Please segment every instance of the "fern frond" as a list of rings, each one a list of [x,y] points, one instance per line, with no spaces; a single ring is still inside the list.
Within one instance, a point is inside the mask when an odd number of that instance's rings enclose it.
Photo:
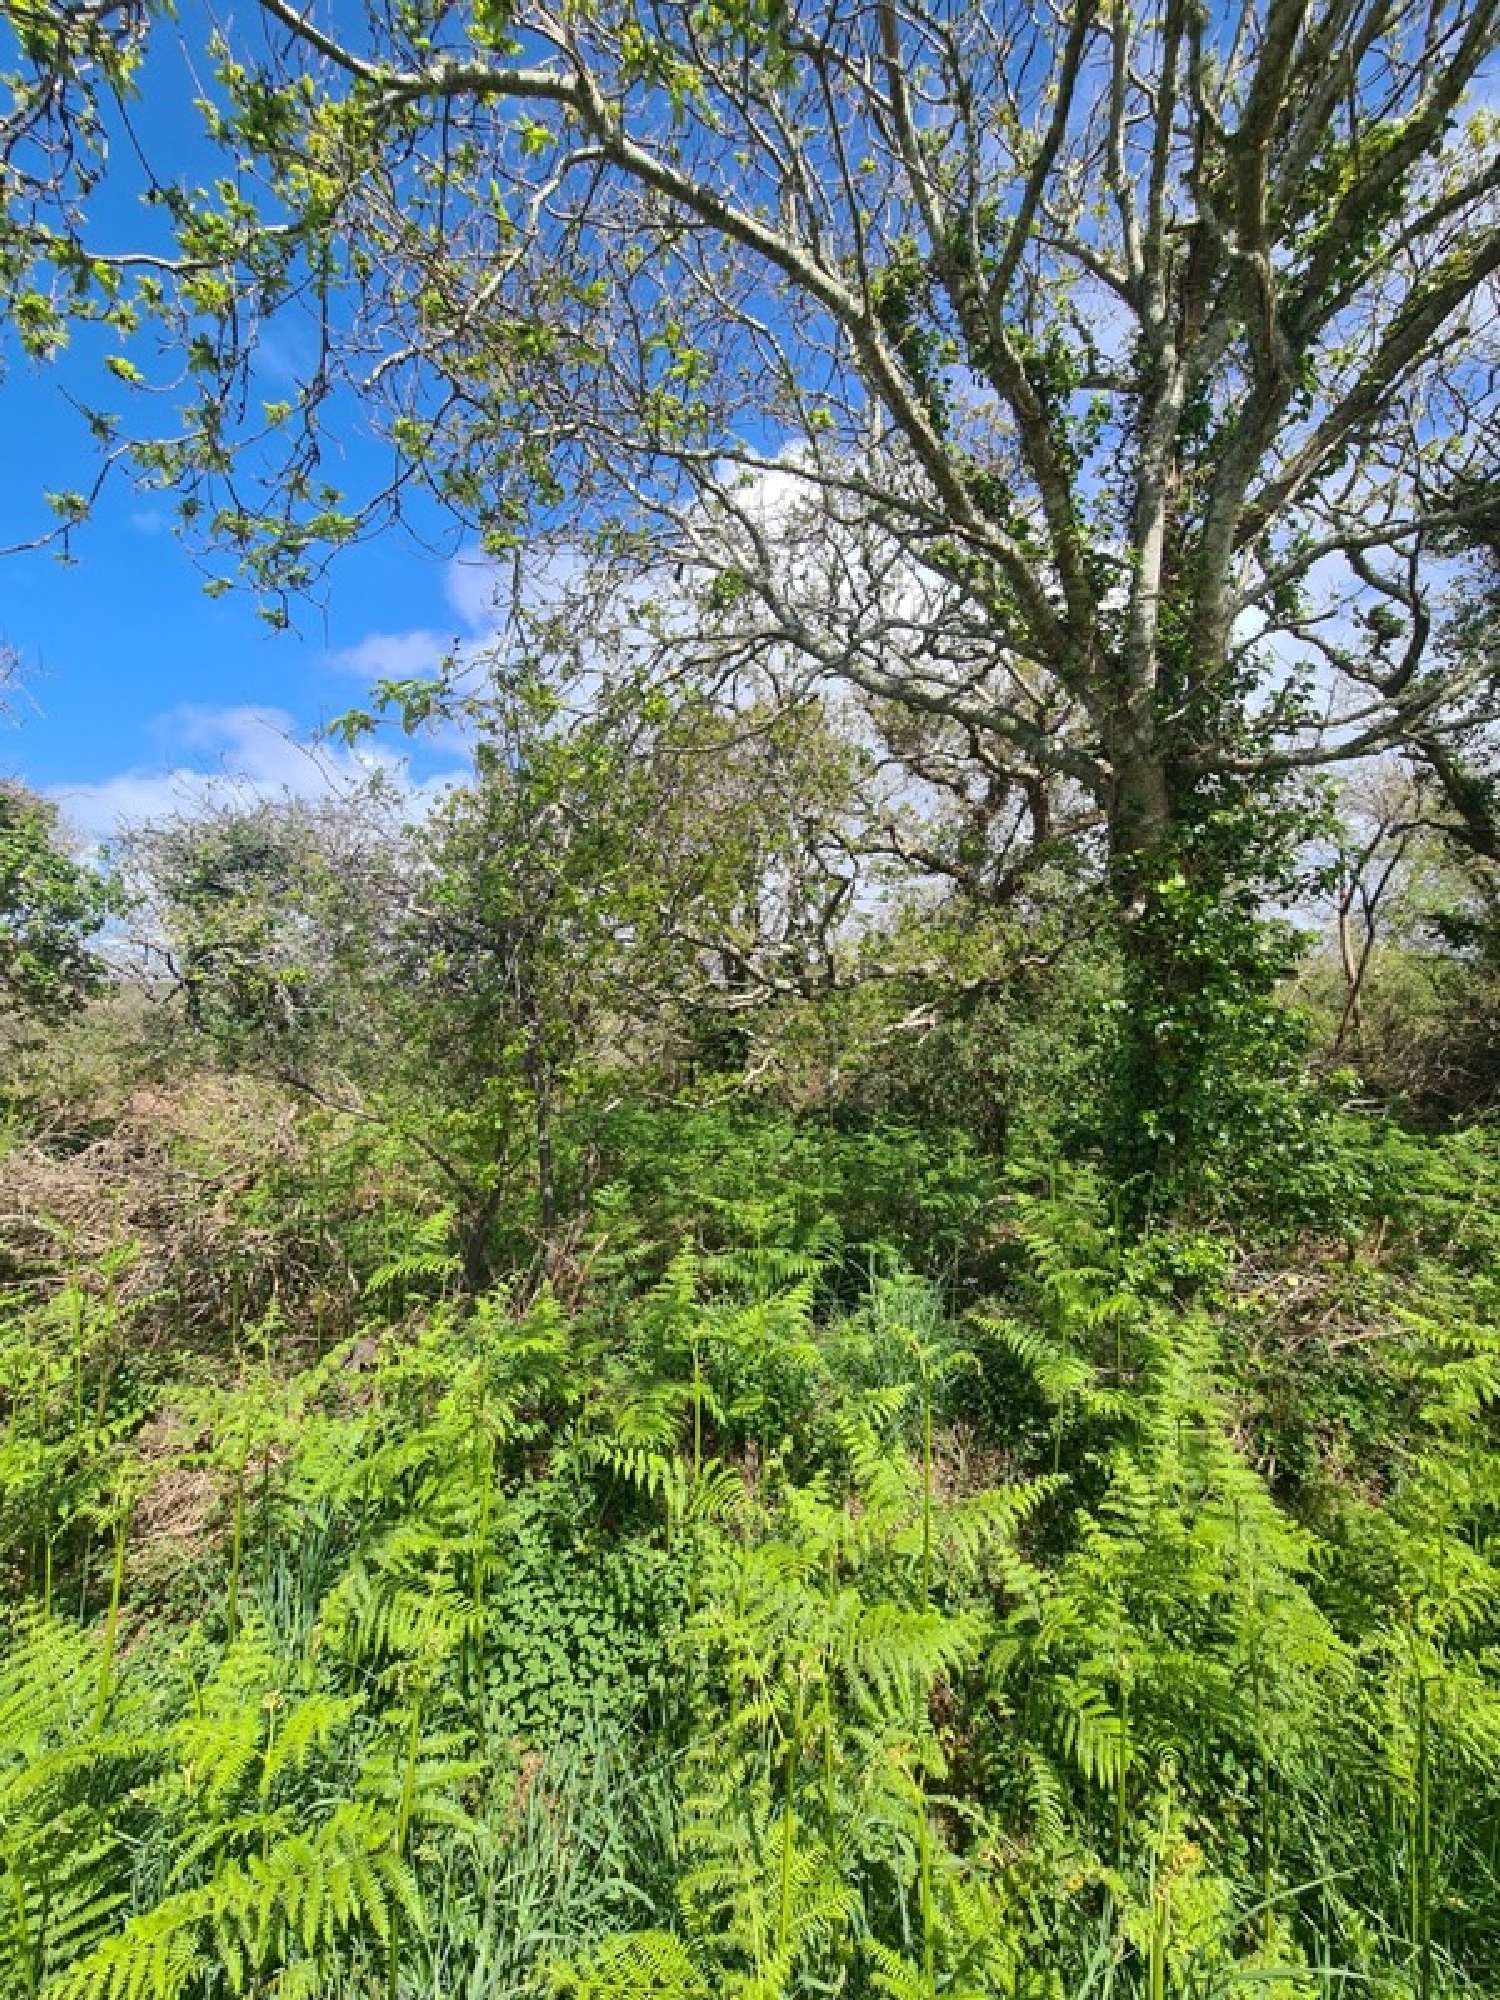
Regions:
[[[571,1964],[555,1964],[551,1969],[552,1992],[562,2000],[707,2000],[713,1990],[698,1969],[681,1940],[667,1931],[647,1931],[606,1939],[585,1960]]]

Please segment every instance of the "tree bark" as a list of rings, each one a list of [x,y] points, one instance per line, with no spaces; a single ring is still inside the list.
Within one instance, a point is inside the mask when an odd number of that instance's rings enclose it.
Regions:
[[[1145,858],[1167,840],[1173,821],[1172,789],[1165,759],[1147,749],[1128,753],[1116,759],[1114,787],[1109,810],[1110,856],[1129,899],[1141,893],[1140,870]]]

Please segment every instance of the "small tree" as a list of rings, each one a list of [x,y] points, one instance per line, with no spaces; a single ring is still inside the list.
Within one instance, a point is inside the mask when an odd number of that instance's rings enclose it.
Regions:
[[[837,828],[849,778],[849,750],[813,711],[727,711],[699,698],[592,680],[581,713],[524,649],[515,660],[497,659],[481,692],[448,701],[427,682],[387,684],[382,695],[416,727],[437,702],[478,734],[474,778],[442,801],[417,836],[421,864],[392,944],[391,992],[403,1042],[448,1108],[436,1126],[470,1178],[464,1252],[471,1282],[484,1276],[495,1219],[529,1179],[542,1254],[552,1254],[561,1215],[559,1125],[572,1128],[571,1208],[585,1199],[587,1105],[609,1099],[622,1075],[665,1082],[703,1058],[732,1067],[747,1054],[743,1031],[756,1009],[831,981],[853,885],[853,864]]]
[[[347,1034],[367,968],[397,904],[403,803],[394,790],[378,780],[343,797],[319,801],[226,797],[204,800],[201,809],[133,829],[121,843],[122,869],[140,893],[147,920],[140,936],[149,967],[163,967],[194,1031],[209,1035],[223,1061],[273,1067],[287,1077],[325,1067],[335,1049],[358,1073],[360,1039]]]
[[[422,1158],[453,1213],[467,1285],[480,1290],[491,1278],[500,1235],[532,1236],[542,1266],[562,1244],[560,1221],[586,1199],[592,1106],[617,1094],[619,1080],[678,1081],[697,1064],[743,1062],[747,1049],[723,1028],[745,1029],[769,1002],[818,990],[833,978],[855,875],[837,820],[849,752],[809,709],[727,712],[700,698],[591,685],[587,712],[574,712],[531,657],[493,660],[487,678],[463,695],[427,680],[382,684],[378,700],[415,730],[439,713],[474,737],[472,775],[420,807],[379,785],[340,800],[237,803],[135,832],[126,855],[152,917],[144,941],[183,999],[186,1022],[226,1063],[255,1069]],[[340,726],[352,738],[375,726],[375,714],[359,711]]]
[[[16,1022],[51,1020],[77,1008],[103,985],[107,971],[92,943],[118,902],[112,887],[93,869],[69,855],[59,841],[55,808],[14,782],[0,783],[0,1007]]]

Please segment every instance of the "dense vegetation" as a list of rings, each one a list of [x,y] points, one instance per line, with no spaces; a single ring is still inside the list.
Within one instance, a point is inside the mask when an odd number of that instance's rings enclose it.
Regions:
[[[197,0],[0,0],[0,359],[58,376],[96,468],[47,478],[40,543],[79,554],[108,478],[132,480],[278,629],[350,545],[403,524],[462,553],[493,592],[491,614],[335,725],[341,755],[303,799],[217,793],[88,857],[24,785],[0,787],[0,2000],[818,2000],[1491,1998],[1500,1988],[1500,597],[1499,0],[1249,0],[1237,10],[1096,0],[257,0],[227,19]],[[344,753],[434,730],[464,775],[423,790]]]
[[[1143,1201],[1107,1166],[1121,973],[1084,888],[1055,890],[1025,932],[895,875],[844,942],[846,982],[799,993],[752,973],[742,900],[809,866],[773,840],[777,732],[750,738],[737,790],[701,710],[616,736],[598,711],[567,727],[536,692],[505,709],[512,747],[415,827],[380,792],[322,806],[232,806],[140,833],[115,862],[114,984],[68,1014],[46,983],[10,1017],[0,1519],[10,1603],[0,1681],[0,1985],[19,1995],[1152,1995],[1491,1992],[1500,1954],[1499,1459],[1500,1151],[1484,1115],[1500,1073],[1482,951],[1484,877],[1433,833],[1405,863],[1361,983],[1362,1087],[1347,1064],[1349,989],[1339,953],[1304,930],[1299,989],[1238,1002],[1219,1039],[1246,1063],[1202,1149],[1198,1196]],[[54,856],[72,922],[69,963],[87,959],[85,868]]]

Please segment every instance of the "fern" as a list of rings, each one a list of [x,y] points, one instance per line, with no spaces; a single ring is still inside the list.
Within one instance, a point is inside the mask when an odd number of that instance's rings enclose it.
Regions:
[[[221,1866],[209,1882],[173,1893],[130,1919],[117,1935],[82,1957],[55,1985],[56,2000],[177,2000],[210,1964],[222,1968],[230,1993],[244,1993],[270,1974],[305,1963],[324,1969],[350,1940],[362,1935],[387,1943],[398,1913],[415,1927],[423,1920],[415,1878],[396,1850],[392,1821],[374,1809],[346,1801],[310,1833],[287,1833],[263,1853]]]
[[[132,1694],[117,1704],[110,1732],[93,1727],[99,1669],[99,1645],[91,1636],[57,1620],[22,1613],[0,1668],[0,1968],[7,1990],[29,1995],[39,1993],[50,1974],[93,1946],[115,1926],[128,1901],[131,1865],[121,1814],[132,1787],[147,1777],[162,1747]]]
[[[582,1964],[557,1964],[552,1970],[552,1990],[564,2000],[706,2000],[713,1991],[680,1939],[665,1931],[648,1931],[607,1939]]]

